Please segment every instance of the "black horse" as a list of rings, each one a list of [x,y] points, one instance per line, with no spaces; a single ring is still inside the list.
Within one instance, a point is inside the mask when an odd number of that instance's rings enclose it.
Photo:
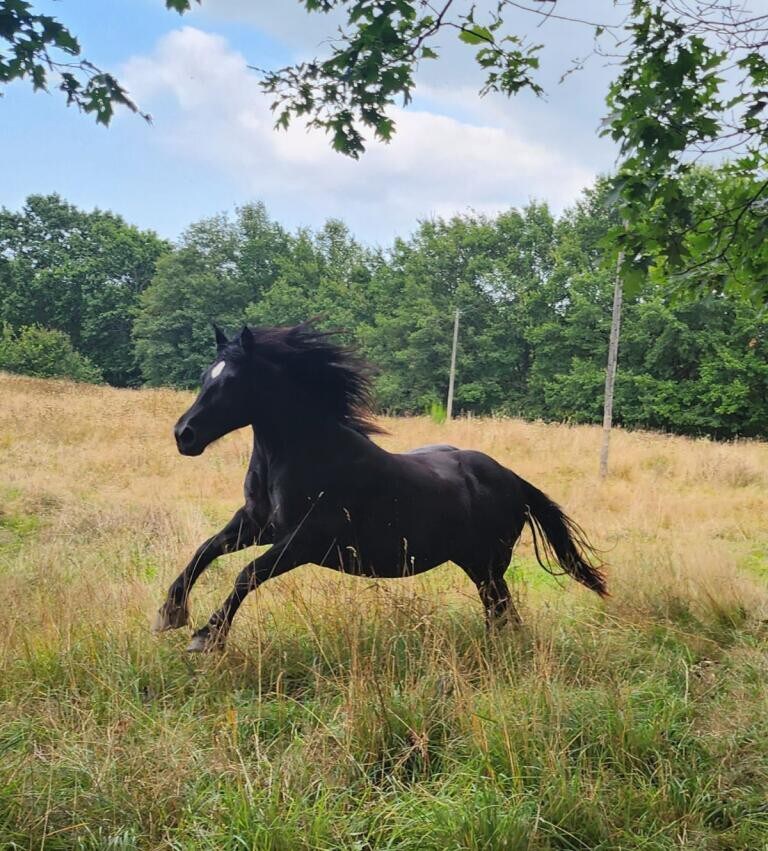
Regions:
[[[515,544],[526,521],[531,526],[538,563],[550,571],[555,560],[564,572],[602,596],[607,593],[603,574],[583,533],[544,493],[485,454],[444,445],[427,446],[401,454],[388,453],[369,438],[379,430],[370,418],[370,371],[352,352],[336,343],[332,336],[304,324],[286,328],[246,328],[232,341],[216,328],[217,359],[203,374],[201,391],[193,404],[173,429],[179,451],[185,455],[200,455],[209,444],[229,432],[250,425],[253,430],[253,452],[245,480],[245,504],[221,531],[203,543],[170,589],[153,627],[158,632],[183,626],[188,622],[187,598],[196,579],[220,555],[260,543],[273,545],[243,569],[225,603],[194,636],[188,650],[205,651],[223,644],[236,611],[248,593],[267,580],[308,562],[361,576],[390,578],[411,576],[453,560],[477,586],[490,625],[508,617],[519,623],[504,577]]]

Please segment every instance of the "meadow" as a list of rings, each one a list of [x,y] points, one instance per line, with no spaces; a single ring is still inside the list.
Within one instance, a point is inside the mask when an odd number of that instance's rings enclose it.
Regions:
[[[768,849],[768,444],[750,441],[725,444],[657,434],[614,432],[609,479],[597,479],[600,429],[497,419],[383,419],[389,434],[377,439],[392,451],[439,440],[486,451],[558,500],[605,553],[611,597],[604,602],[574,583],[549,577],[533,561],[526,531],[508,573],[525,624],[488,637],[475,589],[451,564],[416,579],[375,583],[306,566],[266,585],[245,602],[223,654],[187,656],[188,629],[153,637],[148,626],[169,584],[199,544],[239,507],[250,433],[232,434],[195,459],[177,455],[170,428],[191,397],[168,390],[133,391],[0,375],[0,849],[329,849]],[[192,624],[202,624],[227,593],[238,569],[252,557],[249,551],[221,558],[200,580],[191,599]]]

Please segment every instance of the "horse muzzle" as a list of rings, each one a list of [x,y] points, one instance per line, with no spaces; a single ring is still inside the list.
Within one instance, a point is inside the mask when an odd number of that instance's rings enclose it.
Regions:
[[[174,434],[178,450],[182,455],[191,456],[196,456],[202,454],[206,444],[199,440],[199,436],[194,428],[188,424],[179,421],[174,428]]]

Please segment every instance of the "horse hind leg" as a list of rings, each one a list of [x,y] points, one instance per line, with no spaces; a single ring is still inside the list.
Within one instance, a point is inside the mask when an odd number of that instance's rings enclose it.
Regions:
[[[486,617],[486,626],[489,631],[508,625],[518,627],[522,625],[522,620],[512,599],[512,595],[504,578],[500,575],[477,584],[481,600],[484,606]]]
[[[511,549],[506,551],[504,555],[492,560],[486,566],[459,564],[476,585],[485,611],[486,626],[489,631],[508,624],[517,627],[522,625],[522,620],[514,604],[510,590],[504,578],[504,574],[509,564],[511,557]]]

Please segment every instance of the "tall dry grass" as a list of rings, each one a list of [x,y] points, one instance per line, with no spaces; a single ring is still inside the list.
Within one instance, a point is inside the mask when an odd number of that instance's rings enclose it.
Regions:
[[[191,397],[170,391],[125,391],[0,375],[0,759],[0,848],[768,848],[766,701],[768,592],[768,444],[753,442],[726,444],[644,433],[614,433],[610,478],[597,480],[599,429],[496,419],[463,419],[439,426],[426,419],[385,420],[384,447],[396,451],[433,441],[485,450],[558,500],[606,554],[612,596],[605,604],[572,583],[561,586],[536,567],[525,534],[510,572],[526,624],[522,631],[486,639],[477,594],[462,572],[449,565],[412,580],[373,583],[306,566],[265,586],[241,608],[226,655],[191,659],[183,654],[185,635],[151,638],[147,626],[168,585],[197,545],[237,509],[251,441],[247,432],[231,435],[194,460],[177,455],[170,428]],[[193,622],[201,623],[226,594],[247,553],[223,558],[199,581],[192,599]]]

